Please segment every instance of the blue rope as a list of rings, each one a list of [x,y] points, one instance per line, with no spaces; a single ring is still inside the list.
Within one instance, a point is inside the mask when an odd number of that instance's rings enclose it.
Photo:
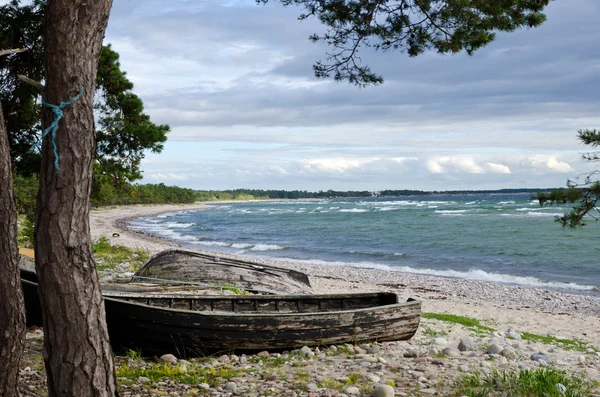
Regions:
[[[55,118],[51,125],[44,130],[42,134],[42,138],[46,137],[51,132],[51,141],[53,146],[53,150],[55,158],[54,164],[56,169],[60,171],[59,160],[59,156],[57,150],[56,141],[55,141],[59,123],[60,120],[63,116],[63,109],[77,101],[84,93],[84,88],[85,87],[81,86],[80,91],[77,95],[66,102],[63,102],[58,105],[54,105],[46,102],[42,99],[42,104],[48,107],[53,111]]]

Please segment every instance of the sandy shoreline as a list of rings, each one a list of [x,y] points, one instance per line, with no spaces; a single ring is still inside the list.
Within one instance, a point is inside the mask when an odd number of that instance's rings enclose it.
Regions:
[[[251,258],[253,260],[302,271],[309,275],[313,286],[317,292],[366,291],[386,290],[395,292],[404,297],[416,297],[424,302],[423,311],[463,315],[487,321],[499,330],[505,331],[510,328],[544,335],[548,334],[562,338],[582,340],[600,348],[600,297],[565,293],[560,291],[529,288],[484,282],[361,268],[319,265],[303,262]],[[152,254],[178,245],[172,242],[131,231],[126,228],[126,219],[172,212],[201,209],[211,205],[207,203],[187,205],[125,206],[96,209],[91,212],[90,220],[92,240],[96,240],[101,236],[107,236],[112,243],[145,250]],[[113,233],[118,233],[119,237],[112,237]]]

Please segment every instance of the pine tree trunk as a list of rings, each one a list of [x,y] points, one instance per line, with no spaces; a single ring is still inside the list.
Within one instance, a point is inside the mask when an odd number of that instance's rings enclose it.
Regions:
[[[20,361],[23,352],[25,335],[25,320],[24,303],[18,267],[17,222],[17,216],[14,198],[12,174],[8,138],[1,106],[0,107],[0,396],[9,397],[18,396],[18,378]]]
[[[43,314],[44,334],[44,357],[47,370],[49,397],[62,396],[94,397],[117,396],[117,391],[112,356],[105,319],[105,311],[95,264],[92,257],[89,225],[90,195],[92,180],[92,163],[95,145],[94,140],[93,97],[96,75],[101,48],[112,0],[48,0],[46,12],[45,47],[46,79],[45,102],[57,105],[70,99],[83,87],[85,92],[81,98],[65,109],[56,136],[56,149],[59,155],[60,169],[55,168],[54,148],[50,136],[43,140],[40,186],[37,203],[35,240],[36,267],[40,281],[39,290]],[[43,116],[43,127],[48,127],[56,116],[46,107]]]

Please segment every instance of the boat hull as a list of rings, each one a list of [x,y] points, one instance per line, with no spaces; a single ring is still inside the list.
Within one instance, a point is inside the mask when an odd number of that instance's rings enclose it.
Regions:
[[[312,293],[312,289],[307,275],[301,272],[215,255],[210,255],[181,250],[166,250],[155,255],[135,273],[132,281],[152,282],[155,278],[160,284],[162,280],[175,281],[205,283],[221,283],[231,284],[243,289],[276,293]]]
[[[176,353],[180,356],[191,356],[224,351],[254,352],[264,350],[287,350],[306,346],[310,347],[344,343],[353,343],[365,341],[389,341],[410,339],[416,333],[420,321],[421,305],[417,300],[399,303],[396,294],[384,293],[317,295],[208,296],[170,295],[151,296],[147,294],[123,293],[104,291],[107,324],[111,343],[114,350],[136,349],[146,354]],[[37,292],[37,279],[34,273],[21,271],[28,325],[42,325],[42,313]]]

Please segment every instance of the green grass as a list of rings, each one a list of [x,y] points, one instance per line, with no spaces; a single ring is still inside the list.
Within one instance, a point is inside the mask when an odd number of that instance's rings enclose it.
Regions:
[[[440,313],[434,313],[428,312],[422,314],[422,317],[428,319],[435,319],[440,321],[462,325],[473,332],[478,335],[490,333],[496,331],[492,328],[481,324],[479,320],[472,318],[450,314]]]
[[[571,350],[585,352],[589,348],[593,349],[595,353],[598,352],[598,349],[594,347],[583,341],[576,339],[567,339],[557,338],[553,336],[548,335],[544,336],[526,332],[521,333],[522,340],[529,340],[545,344],[550,345],[550,344],[558,346],[566,350]]]
[[[534,370],[515,372],[507,371],[503,372],[493,371],[488,375],[477,373],[461,377],[455,382],[452,396],[484,397],[499,396],[522,397],[580,397],[589,396],[594,390],[594,383],[586,379],[569,375],[563,371],[551,368],[539,368]],[[557,387],[557,383],[566,387],[566,392],[562,395]]]
[[[222,379],[230,379],[240,374],[241,371],[228,366],[218,367],[194,367],[185,369],[181,366],[165,364],[152,364],[146,368],[137,368],[129,367],[126,362],[116,368],[116,376],[132,380],[136,380],[142,376],[148,378],[153,382],[157,382],[169,380],[192,385],[202,383],[206,383],[214,387],[222,383]]]
[[[440,337],[448,335],[449,334],[445,331],[436,331],[429,327],[425,327],[423,331],[423,334],[430,337]]]
[[[120,264],[125,263],[129,263],[132,271],[135,271],[149,259],[150,254],[142,250],[135,250],[119,245],[112,245],[107,237],[102,236],[93,244],[92,249],[94,260],[96,261],[98,270],[108,270],[113,269]]]

